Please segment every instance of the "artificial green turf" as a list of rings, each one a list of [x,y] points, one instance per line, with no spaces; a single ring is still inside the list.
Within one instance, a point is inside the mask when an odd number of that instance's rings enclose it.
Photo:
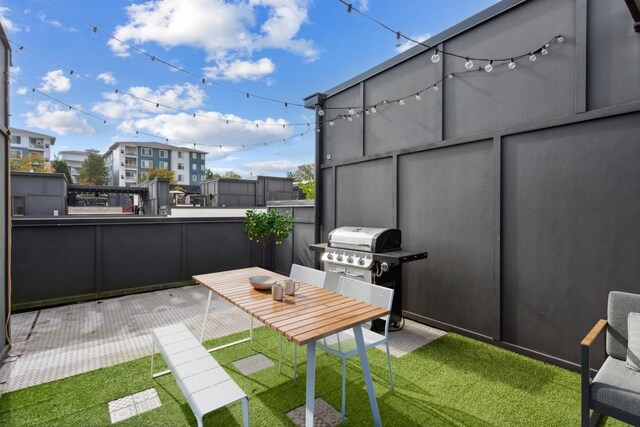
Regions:
[[[401,358],[393,358],[396,394],[390,394],[385,352],[375,350],[368,353],[383,425],[414,426],[462,425],[475,426],[565,426],[580,425],[580,380],[578,374],[515,354],[456,334],[449,334]],[[0,399],[0,426],[44,425],[49,426],[92,426],[109,425],[108,402],[152,387],[156,388],[162,403],[161,407],[118,423],[123,426],[178,426],[195,425],[196,421],[171,374],[153,380],[150,376],[149,357],[2,395]],[[286,416],[287,412],[305,403],[305,351],[298,351],[298,383],[292,381],[292,345],[285,345],[283,375],[277,369],[279,337],[268,328],[258,328],[254,330],[255,342],[242,344],[218,351],[213,354],[250,398],[250,417],[252,426],[294,425]],[[347,372],[347,426],[372,425],[372,419],[358,357],[349,360]],[[340,408],[341,388],[341,366],[339,359],[319,352],[317,362],[316,396],[323,398],[336,408]],[[260,352],[274,361],[274,366],[246,377],[238,372],[231,362]],[[205,416],[205,424],[218,426],[241,425],[242,417],[240,402]],[[239,334],[208,342],[207,346],[219,345],[237,339]],[[161,358],[156,355],[156,370],[165,369]],[[614,420],[608,419],[606,425],[622,425]]]

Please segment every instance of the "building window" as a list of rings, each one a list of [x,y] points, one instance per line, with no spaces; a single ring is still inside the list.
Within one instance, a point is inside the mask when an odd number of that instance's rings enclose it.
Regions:
[[[168,151],[166,150],[159,150],[159,157],[162,158],[168,158]]]
[[[184,164],[182,163],[178,163],[177,165],[177,169],[180,170],[184,170]]]
[[[192,164],[192,170],[196,171],[197,170],[197,166],[196,164]]]
[[[177,175],[177,179],[178,181],[182,181],[184,180],[184,176],[182,175]]]
[[[142,160],[141,163],[141,168],[146,169],[154,168],[153,167],[153,161],[149,160]]]
[[[168,169],[168,162],[159,161],[158,166],[161,169]]]
[[[197,153],[193,152],[192,155],[192,159],[197,159]]]
[[[19,144],[17,145],[21,144],[21,136],[14,136],[13,139],[13,143],[15,144]]]
[[[202,178],[199,180],[204,181],[205,181],[205,175],[203,175],[199,178]]]
[[[12,201],[13,215],[17,216],[21,216],[25,215],[25,197],[21,196],[16,196],[12,198]]]
[[[205,171],[205,166],[203,163],[201,166],[201,171]]]
[[[44,148],[44,140],[45,139],[41,138],[30,137],[29,140],[30,146],[32,146],[38,148]]]
[[[195,181],[193,182],[197,181],[197,175],[192,175],[192,181]]]
[[[141,150],[141,155],[144,156],[151,157],[153,154],[153,149],[144,147],[142,147]]]
[[[131,171],[127,171],[125,172],[126,176],[126,179],[136,179],[136,173]]]
[[[183,158],[183,152],[177,152],[177,157],[181,159]]]

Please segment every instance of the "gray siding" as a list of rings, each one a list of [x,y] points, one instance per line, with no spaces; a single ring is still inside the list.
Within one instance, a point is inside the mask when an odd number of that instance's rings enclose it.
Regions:
[[[497,65],[493,72],[465,73],[445,82],[439,91],[422,92],[420,102],[412,96],[401,106],[393,103],[378,109],[378,113],[348,122],[340,120],[318,134],[320,188],[318,204],[320,240],[326,241],[328,232],[341,224],[401,228],[404,249],[429,251],[429,259],[405,265],[403,291],[406,316],[486,340],[552,362],[574,367],[579,360],[579,341],[599,318],[606,318],[606,298],[610,289],[640,293],[640,197],[637,189],[640,176],[640,40],[624,3],[593,0],[543,0],[516,2],[508,0],[497,5],[481,19],[432,37],[450,51],[477,56],[510,56],[538,47],[560,32],[566,37],[563,44],[553,43],[547,56],[538,55],[537,61],[521,60],[514,71]],[[452,72],[464,71],[464,60],[445,56],[435,65],[420,46],[330,91],[323,104],[329,113],[332,107],[363,105],[408,95]]]
[[[53,211],[58,211],[58,215],[62,215],[66,214],[66,207],[67,185],[65,176],[62,174],[52,174],[24,173],[12,172],[11,191],[12,198],[23,197],[25,204],[25,216],[53,216]]]

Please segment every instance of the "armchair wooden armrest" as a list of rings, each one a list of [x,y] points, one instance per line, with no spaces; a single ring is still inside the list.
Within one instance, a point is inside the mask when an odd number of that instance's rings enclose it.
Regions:
[[[581,346],[585,346],[589,347],[592,343],[600,334],[603,331],[607,324],[607,319],[600,319],[596,324],[581,342]]]

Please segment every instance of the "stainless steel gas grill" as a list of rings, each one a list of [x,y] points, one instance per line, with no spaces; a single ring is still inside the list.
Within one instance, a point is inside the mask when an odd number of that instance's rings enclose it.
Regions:
[[[402,327],[402,264],[408,262],[427,258],[427,252],[419,251],[406,251],[401,249],[401,231],[397,229],[354,227],[339,227],[329,233],[328,243],[311,245],[312,249],[322,253],[321,259],[327,276],[325,286],[336,291],[339,278],[345,276],[395,289],[391,313],[391,329],[398,329]],[[384,328],[384,321],[374,322],[373,328],[377,330]]]

